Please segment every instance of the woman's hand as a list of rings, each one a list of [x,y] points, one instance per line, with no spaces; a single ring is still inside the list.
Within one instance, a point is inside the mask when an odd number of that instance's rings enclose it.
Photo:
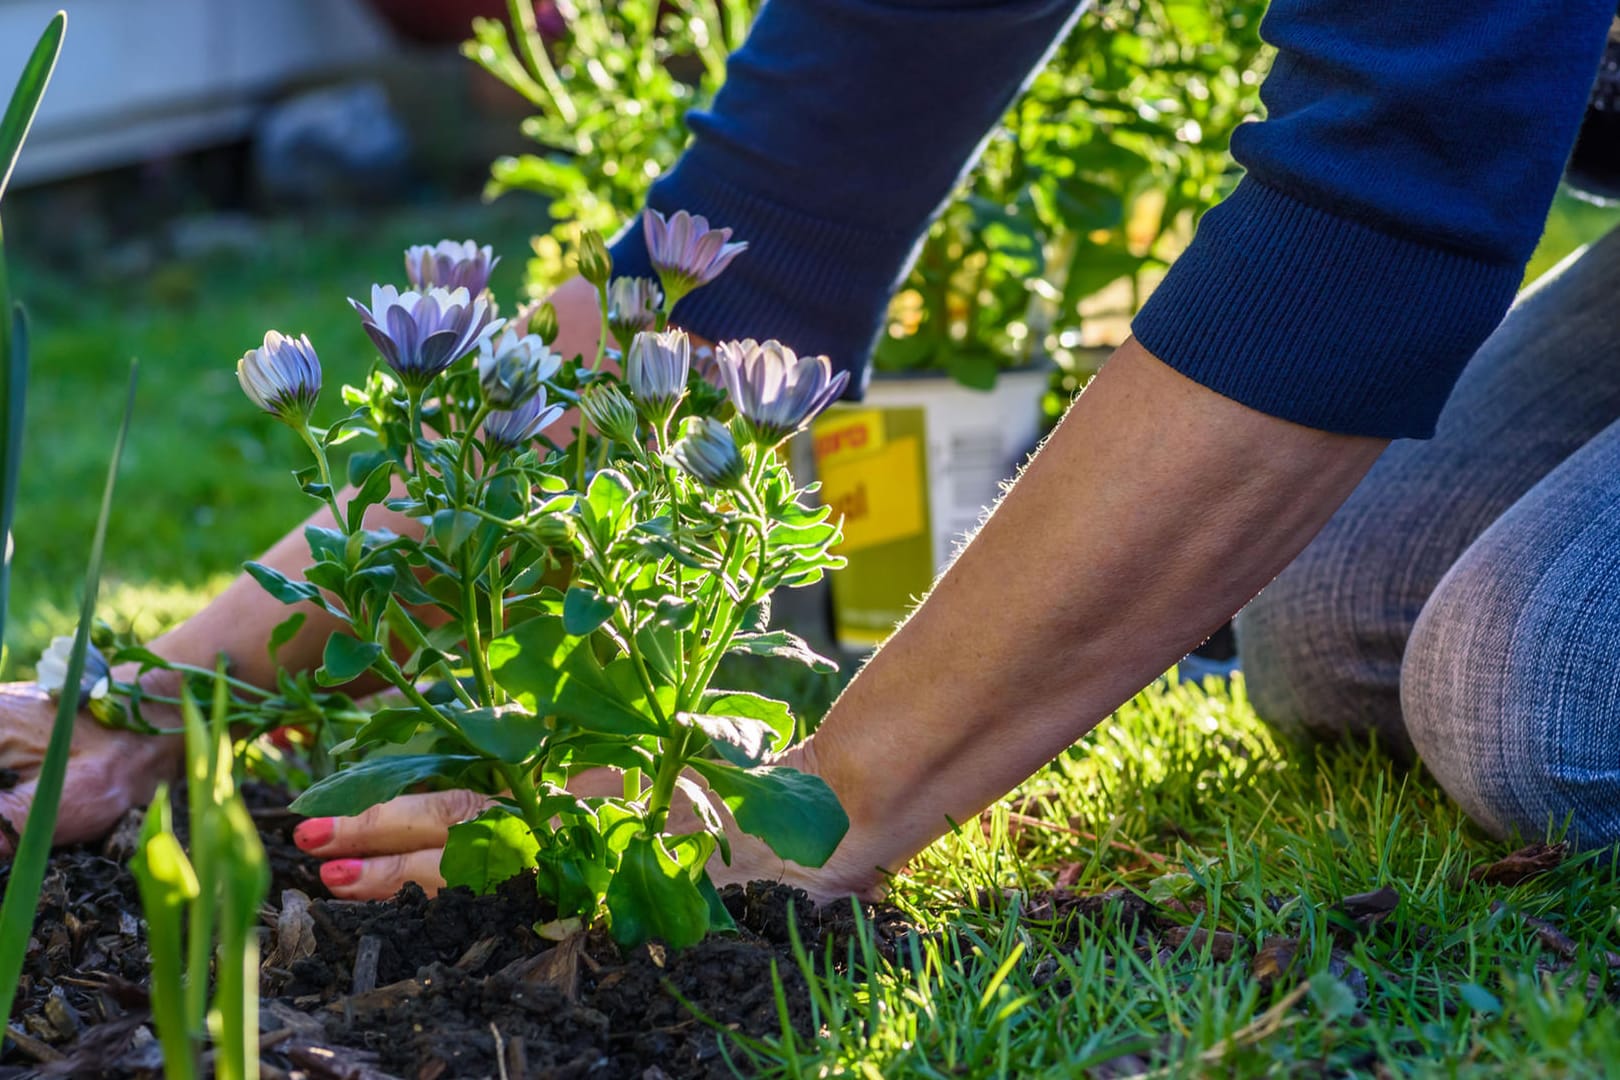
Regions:
[[[108,729],[82,712],[75,722],[67,771],[55,829],[56,844],[90,841],[109,832],[129,809],[147,804],[159,783],[176,775],[181,755],[178,737],[159,737]],[[0,856],[11,858],[33,803],[38,776],[49,742],[59,704],[33,683],[0,684],[0,819]]]
[[[450,827],[476,816],[495,801],[464,789],[402,796],[353,817],[308,819],[294,831],[295,842],[303,850],[323,860],[319,873],[332,894],[345,899],[388,899],[412,881],[431,895],[445,884],[438,870]],[[712,857],[708,870],[717,885],[763,880],[779,881],[802,888],[815,900],[822,901],[853,895],[876,896],[883,881],[870,865],[861,870],[854,852],[840,849],[826,867],[811,869],[784,861],[759,840],[741,832],[718,798],[714,798],[733,850],[730,865]],[[570,782],[570,790],[580,797],[608,797],[622,794],[622,777],[600,768],[580,775]],[[690,804],[682,795],[677,795],[668,826],[671,833],[699,831],[700,826]],[[792,748],[776,763],[809,771],[814,767],[801,748]]]

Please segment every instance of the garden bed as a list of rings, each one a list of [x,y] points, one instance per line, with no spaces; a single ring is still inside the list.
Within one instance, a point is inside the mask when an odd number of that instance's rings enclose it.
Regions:
[[[768,1039],[780,1034],[783,1008],[799,1035],[811,1034],[809,994],[792,952],[789,911],[796,912],[805,947],[814,955],[854,931],[854,912],[839,906],[812,911],[802,894],[768,883],[725,889],[722,897],[740,929],[677,953],[655,943],[623,952],[599,931],[549,941],[535,930],[553,918],[527,878],[515,879],[490,896],[452,889],[431,900],[413,886],[386,904],[326,899],[310,860],[290,840],[296,818],[272,792],[251,786],[246,792],[272,862],[274,884],[264,914],[261,1027],[264,1075],[343,1078],[532,1077],[717,1077],[734,1075],[717,1029]],[[148,959],[136,886],[125,865],[140,819],[133,813],[103,845],[62,850],[51,859],[10,1041],[0,1064],[0,1077],[63,1076],[147,1077],[161,1074],[161,1055],[151,1032],[145,988]],[[896,910],[868,908],[866,918],[886,942],[908,931]]]

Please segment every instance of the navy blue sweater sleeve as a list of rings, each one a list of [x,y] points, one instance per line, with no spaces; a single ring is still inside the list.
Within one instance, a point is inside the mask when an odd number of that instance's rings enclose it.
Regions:
[[[1577,129],[1613,8],[1613,0],[1274,0],[1264,27],[1279,56],[1262,92],[1270,117],[1239,130],[1232,149],[1248,173],[1232,197],[1205,217],[1194,241],[1135,320],[1134,333],[1160,359],[1217,392],[1277,416],[1324,429],[1380,436],[1427,436],[1459,370],[1507,309],[1540,230]],[[648,199],[656,209],[687,208],[733,228],[754,246],[720,281],[683,302],[680,320],[705,336],[770,335],[858,370],[917,238],[984,136],[1075,13],[1072,0],[768,0],[710,113],[693,116],[694,144]],[[646,272],[639,230],[632,228],[615,247],[622,272]]]

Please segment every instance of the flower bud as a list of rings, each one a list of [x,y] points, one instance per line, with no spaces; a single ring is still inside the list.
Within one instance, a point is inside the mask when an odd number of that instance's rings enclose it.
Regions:
[[[306,335],[295,339],[271,330],[265,335],[263,347],[247,352],[237,364],[237,375],[243,391],[255,405],[293,427],[307,423],[321,389],[322,375],[319,360]]]
[[[573,546],[576,533],[576,526],[571,518],[562,514],[547,514],[529,523],[528,530],[538,543],[548,548],[569,548]]]
[[[725,425],[709,417],[689,417],[682,426],[682,436],[671,452],[677,464],[700,482],[716,488],[733,489],[741,484],[746,467],[731,432]]]
[[[539,307],[531,318],[529,327],[530,333],[537,336],[543,341],[549,343],[555,341],[559,331],[559,324],[556,310],[550,302],[546,302]]]
[[[617,386],[610,382],[595,382],[582,392],[579,404],[580,410],[587,420],[603,435],[620,443],[633,444],[637,442],[637,415],[630,401]]]
[[[606,287],[612,274],[612,260],[603,237],[595,230],[584,230],[580,237],[577,261],[579,273],[589,282],[599,288]]]

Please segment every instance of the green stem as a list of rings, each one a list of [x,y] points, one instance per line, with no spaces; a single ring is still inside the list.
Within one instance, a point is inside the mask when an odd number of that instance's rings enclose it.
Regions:
[[[473,441],[474,434],[489,414],[491,410],[487,404],[480,404],[472,420],[466,427],[464,431],[458,461],[458,468],[463,478],[467,475],[467,468]]]
[[[506,781],[514,801],[518,803],[524,820],[537,838],[549,830],[548,823],[541,815],[538,794],[526,770],[521,766],[517,766],[502,762],[498,764],[499,770]]]
[[[563,121],[571,125],[578,122],[578,111],[549,58],[543,39],[540,34],[531,0],[508,0],[508,9],[518,47],[528,69],[544,86]]]
[[[684,766],[688,747],[688,732],[683,731],[672,737],[673,748],[668,750],[660,763],[651,791],[648,802],[647,826],[649,835],[656,835],[663,829],[673,797],[674,788]]]
[[[427,714],[431,722],[441,730],[459,739],[463,737],[459,729],[439,711],[437,707],[427,700],[386,652],[378,658],[375,664],[376,670],[393,686],[414,705]]]
[[[464,545],[461,560],[461,580],[463,607],[463,630],[472,664],[481,702],[486,708],[494,705],[493,681],[483,649],[481,628],[478,617],[476,579],[467,549]]]
[[[326,490],[324,499],[330,509],[339,530],[347,533],[345,520],[339,509],[336,499],[336,491],[333,485],[328,460],[323,447],[315,437],[306,419],[296,429],[310,449],[316,460],[321,481]]]

